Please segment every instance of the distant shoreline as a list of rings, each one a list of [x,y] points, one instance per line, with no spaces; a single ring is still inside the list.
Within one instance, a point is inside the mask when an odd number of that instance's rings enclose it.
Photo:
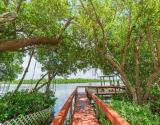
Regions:
[[[99,79],[90,79],[82,78],[68,79],[63,79],[60,78],[53,80],[52,83],[60,84],[64,84],[77,83],[92,83],[101,82],[101,80]],[[38,79],[34,80],[25,80],[24,79],[23,84],[36,84],[38,80]],[[3,84],[5,83],[8,84],[6,83],[14,84],[18,84],[20,80],[15,80],[13,81],[1,81],[0,84],[3,83]],[[47,82],[47,79],[45,79],[40,82],[43,83]],[[105,82],[108,82],[108,80],[105,80]]]

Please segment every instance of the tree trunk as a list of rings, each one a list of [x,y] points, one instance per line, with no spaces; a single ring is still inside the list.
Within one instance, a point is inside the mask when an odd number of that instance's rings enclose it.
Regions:
[[[37,91],[43,87],[47,84],[49,83],[47,82],[44,83],[32,91],[32,92]]]
[[[156,66],[157,70],[156,68],[155,70],[150,76],[147,81],[145,89],[145,93],[143,98],[143,102],[146,103],[149,98],[150,93],[152,86],[158,78],[158,77],[160,74],[160,29],[157,33],[157,48],[156,52],[157,56],[156,54],[157,58],[157,68]],[[160,20],[158,20],[158,24],[160,24]],[[152,40],[154,39],[152,39],[150,40],[150,38],[147,38],[151,41]]]
[[[43,75],[37,82],[34,88],[33,87],[33,91],[36,90],[36,89],[41,81],[43,80],[48,73],[47,73]]]
[[[140,47],[141,37],[140,37],[136,40],[135,45],[135,49],[134,53],[135,57],[135,77],[136,85],[135,86],[136,92],[134,96],[134,101],[138,104],[142,104],[142,100],[141,96],[142,98],[140,86],[141,85],[140,74]]]
[[[47,84],[45,93],[47,98],[49,97],[49,93],[50,87],[52,80],[55,76],[54,77],[53,73],[50,72],[52,71],[48,71],[48,83]]]
[[[27,67],[26,68],[20,81],[16,89],[15,88],[15,92],[18,91],[18,90],[22,84],[25,77],[28,71],[29,67],[31,63],[32,58],[34,53],[34,50],[32,50],[30,56]]]
[[[160,73],[160,66],[156,71],[151,74],[147,81],[146,85],[145,89],[146,87],[145,92],[143,99],[143,103],[146,103],[149,97],[150,91],[152,87],[153,83],[154,84],[158,77]]]
[[[103,53],[103,57],[110,62],[110,63],[120,75],[125,86],[126,86],[128,95],[131,97],[133,97],[135,92],[135,89],[131,86],[130,82],[127,77],[124,71],[123,70],[123,69],[119,63],[118,65],[118,62],[108,53],[104,54]]]

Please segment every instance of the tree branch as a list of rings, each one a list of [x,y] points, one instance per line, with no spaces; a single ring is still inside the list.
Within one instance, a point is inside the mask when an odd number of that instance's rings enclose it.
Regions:
[[[37,88],[39,84],[45,77],[46,76],[49,74],[47,73],[43,75],[37,82],[34,88],[33,87],[33,91]]]
[[[160,67],[158,67],[158,69],[151,74],[147,81],[145,94],[144,95],[144,102],[147,101],[148,97],[149,97],[150,91],[152,87],[152,86],[158,78],[158,77],[160,73]]]
[[[147,39],[149,48],[152,55],[152,57],[154,65],[154,69],[157,70],[158,66],[158,60],[155,53],[154,52],[153,39],[153,37],[151,31],[151,27],[148,23],[147,28],[147,36],[146,34],[147,38],[146,36]]]
[[[11,51],[16,51],[21,48],[28,47],[26,46],[41,45],[57,45],[60,41],[62,38],[61,39],[62,34],[70,24],[72,19],[74,18],[72,18],[68,20],[61,29],[60,32],[57,37],[42,37],[34,38],[22,39],[6,40],[2,41],[1,39],[0,44],[0,52]]]
[[[107,44],[106,39],[107,41],[106,36],[103,24],[102,23],[100,20],[100,19],[97,13],[96,9],[93,4],[92,0],[90,0],[90,2],[91,4],[96,17],[96,20],[100,27],[102,32],[102,46],[103,48],[101,49],[106,50],[106,47],[105,49],[106,46],[106,42]]]
[[[157,61],[159,67],[160,65],[160,29],[157,33],[157,48],[156,46],[157,50],[157,59],[158,63]],[[158,25],[160,25],[160,18],[158,21]]]
[[[132,20],[130,19],[132,18],[131,11],[131,7],[130,7],[128,19],[128,31],[127,38],[125,44],[123,51],[124,49],[124,51],[122,59],[122,67],[124,68],[126,62],[127,50],[128,47],[131,41],[131,36],[132,32],[131,23]]]
[[[1,15],[0,16],[0,24],[2,24],[7,22],[12,21],[16,19],[17,15],[15,12],[6,12]]]
[[[18,13],[20,10],[22,4],[24,0],[19,0],[17,5],[16,12]]]
[[[150,92],[152,86],[158,78],[160,74],[160,31],[159,29],[157,36],[158,34],[157,39],[157,52],[158,64],[157,68],[150,76],[147,81],[146,87],[146,91],[144,95],[144,101],[148,101],[147,100],[149,96]],[[160,20],[158,20],[158,24],[160,24]]]
[[[62,28],[60,30],[58,35],[58,39],[60,39],[62,35],[62,34],[70,24],[73,19],[74,18],[69,18]]]
[[[141,101],[141,92],[140,87],[141,83],[140,76],[140,44],[142,37],[141,36],[139,37],[138,38],[135,43],[135,76],[136,86],[135,86],[137,97],[137,102],[141,103],[142,99]]]
[[[3,41],[0,41],[0,52],[11,51],[16,51],[20,48],[23,48],[28,46],[37,45],[47,45],[45,44],[52,45],[56,45],[60,42],[59,41],[56,37],[50,38],[44,37],[40,37],[42,38],[38,38],[22,39],[18,39],[5,41],[1,42]]]

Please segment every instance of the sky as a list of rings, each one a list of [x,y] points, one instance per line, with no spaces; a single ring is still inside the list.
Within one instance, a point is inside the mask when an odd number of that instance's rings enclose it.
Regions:
[[[29,68],[28,72],[25,78],[26,79],[32,79],[33,76],[33,79],[39,79],[43,73],[44,75],[45,73],[46,72],[42,72],[41,69],[41,64],[38,62],[33,58],[32,59],[31,64]],[[76,75],[74,74],[69,75],[68,79],[69,78],[99,78],[100,74],[101,76],[102,74],[100,70],[95,71],[95,69],[92,69],[88,70],[88,71],[84,73],[83,71],[78,71]],[[24,70],[27,65],[29,58],[28,54],[27,56],[23,58],[23,62],[24,60],[23,65],[22,63]],[[18,75],[18,79],[21,79],[23,73]],[[34,71],[34,66],[35,68],[35,74]]]

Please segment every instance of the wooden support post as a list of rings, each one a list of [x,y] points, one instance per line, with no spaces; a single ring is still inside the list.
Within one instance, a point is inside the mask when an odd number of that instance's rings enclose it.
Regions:
[[[101,87],[102,85],[102,77],[100,75]]]
[[[73,107],[73,100],[70,107],[70,112],[69,119],[72,120]]]
[[[113,84],[115,87],[115,80],[113,75]]]
[[[110,87],[112,85],[111,80],[109,75],[109,79]]]

